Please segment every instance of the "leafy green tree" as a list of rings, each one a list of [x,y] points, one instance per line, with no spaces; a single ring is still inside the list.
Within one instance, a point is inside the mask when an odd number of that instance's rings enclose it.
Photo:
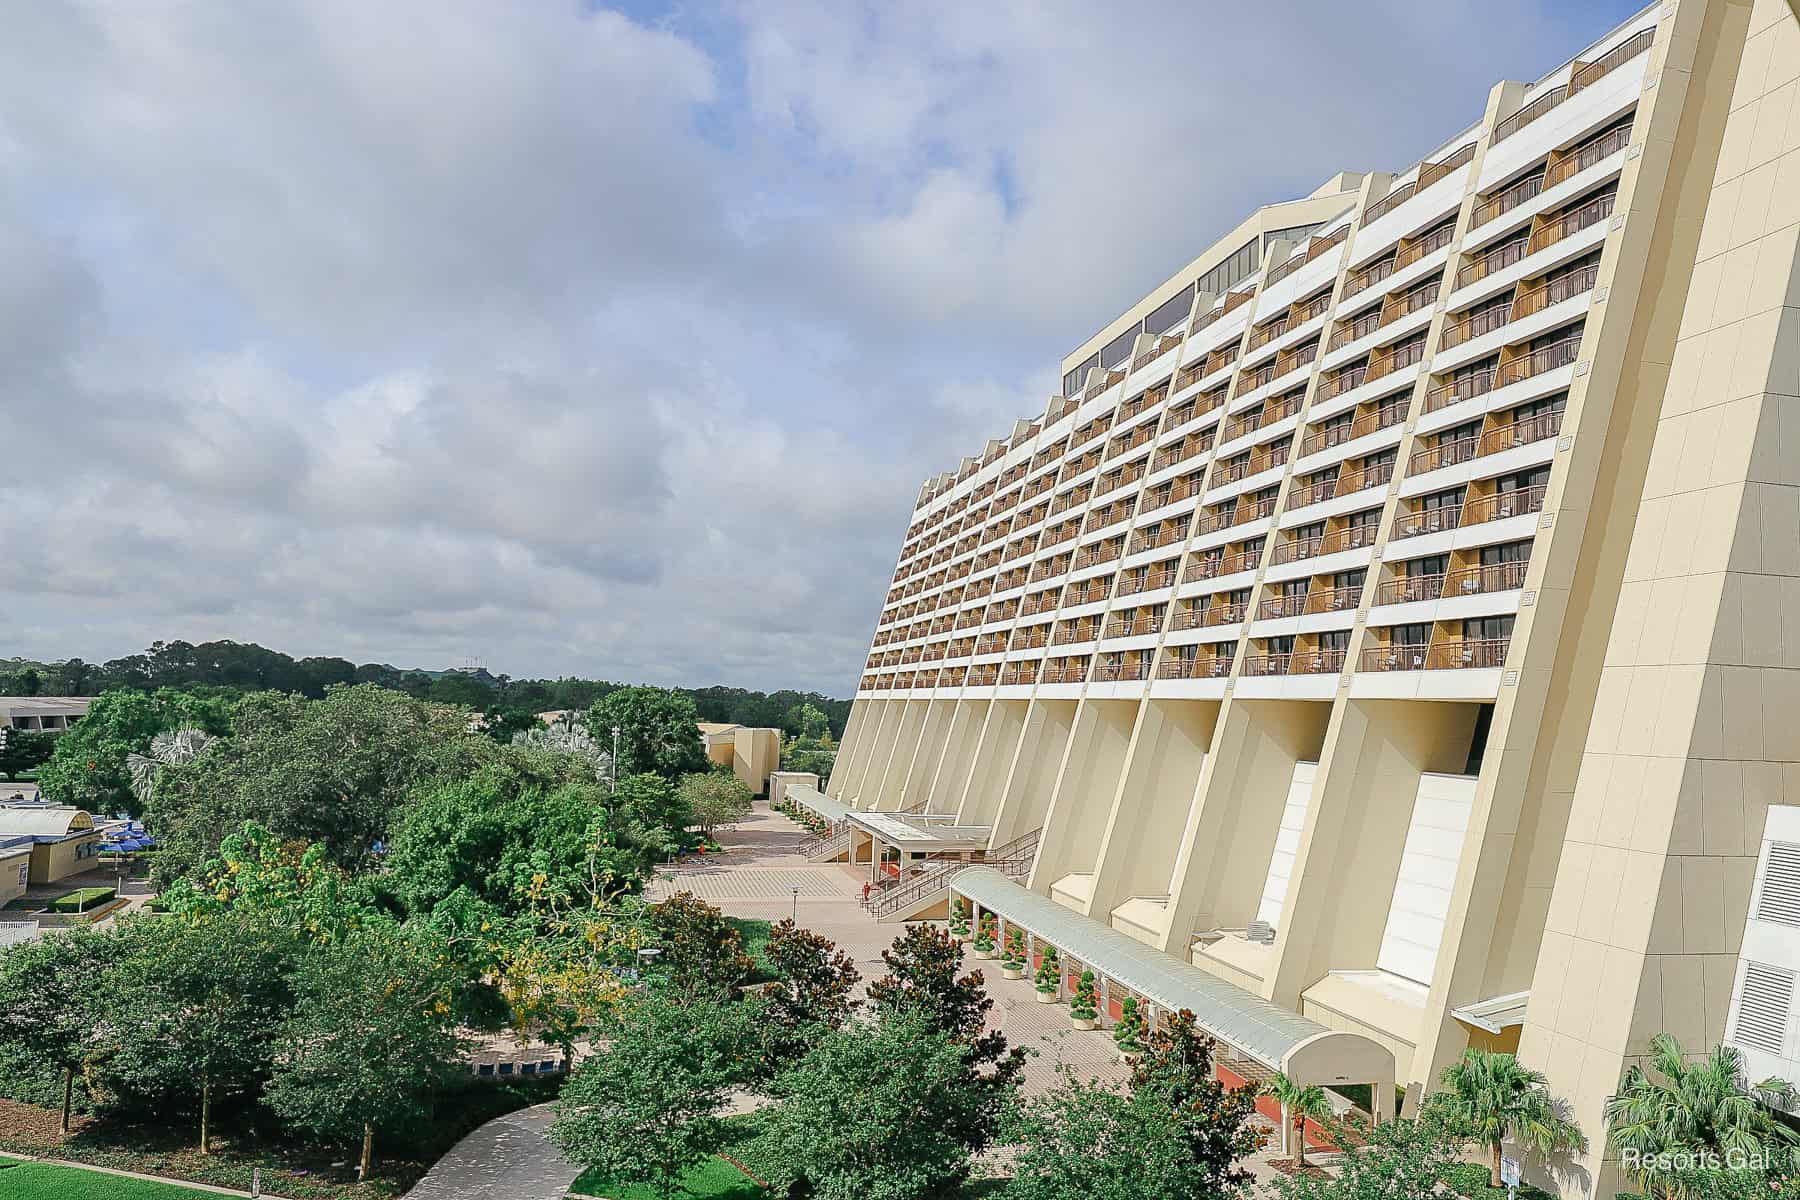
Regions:
[[[660,952],[656,964],[680,993],[701,998],[722,999],[731,995],[753,972],[756,964],[744,950],[742,933],[715,907],[684,891],[647,908],[646,925],[652,943]]]
[[[1005,1139],[1016,1146],[1013,1176],[1003,1195],[1009,1200],[1212,1200],[1243,1193],[1247,1186],[1240,1171],[1228,1164],[1196,1163],[1189,1155],[1183,1118],[1157,1095],[1086,1081],[1065,1072],[1065,1078],[1051,1091],[1023,1103],[1006,1125]]]
[[[1061,969],[1058,955],[1054,946],[1045,946],[1041,954],[1039,964],[1035,976],[1035,988],[1040,994],[1053,995],[1061,989]]]
[[[1162,1022],[1150,1037],[1129,1081],[1133,1096],[1174,1113],[1181,1152],[1191,1174],[1220,1188],[1248,1183],[1253,1178],[1236,1163],[1261,1147],[1264,1137],[1256,1125],[1256,1088],[1227,1088],[1214,1074],[1214,1041],[1199,1032],[1193,1014],[1184,1009]]]
[[[1681,1172],[1664,1167],[1664,1157],[1674,1155],[1762,1156],[1791,1170],[1794,1147],[1800,1138],[1789,1126],[1775,1119],[1769,1106],[1791,1100],[1792,1086],[1776,1078],[1754,1085],[1745,1079],[1741,1052],[1721,1044],[1698,1062],[1687,1061],[1677,1038],[1661,1033],[1651,1039],[1648,1067],[1635,1063],[1626,1070],[1617,1093],[1608,1100],[1606,1109],[1610,1141],[1619,1149],[1632,1151],[1639,1165],[1632,1177],[1654,1197],[1703,1196]]]
[[[45,795],[58,802],[98,812],[138,811],[129,765],[130,756],[145,751],[156,734],[189,724],[212,735],[228,731],[231,722],[225,704],[166,688],[153,693],[131,690],[109,692],[94,699],[86,716],[69,731],[58,736],[51,758],[40,770],[39,783]]]
[[[437,950],[390,928],[372,927],[308,952],[294,978],[295,1006],[279,1030],[272,1075],[263,1102],[286,1122],[332,1142],[348,1143],[360,1135],[359,1175],[366,1180],[372,1168],[375,1132],[417,1128],[430,1116],[432,1095],[460,1074],[461,1039],[455,1027],[452,1002],[455,982]]]
[[[1280,1200],[1397,1200],[1444,1195],[1443,1180],[1462,1159],[1457,1142],[1431,1121],[1398,1119],[1358,1132],[1358,1136],[1333,1139],[1342,1148],[1332,1173],[1278,1175],[1272,1182],[1272,1195]]]
[[[18,779],[22,773],[39,768],[51,758],[59,734],[7,729],[0,731],[0,779]]]
[[[490,708],[483,713],[482,733],[501,744],[510,744],[518,734],[542,727],[543,723],[539,720],[534,711],[509,705]]]
[[[1550,1094],[1544,1074],[1523,1066],[1512,1054],[1471,1049],[1442,1073],[1442,1089],[1429,1099],[1444,1127],[1482,1145],[1488,1152],[1492,1187],[1501,1187],[1501,1162],[1504,1143],[1509,1137],[1524,1144],[1527,1149],[1541,1156],[1585,1148],[1586,1140],[1578,1126],[1564,1114],[1563,1106]]]
[[[829,1037],[770,1086],[777,1102],[755,1149],[756,1160],[777,1176],[776,1186],[798,1187],[823,1200],[916,1200],[953,1195],[969,1175],[972,1157],[990,1142],[1002,1107],[1017,1089],[1016,1077],[1001,1091],[969,1087],[966,1044],[934,1027],[921,1009],[891,1012],[872,1024],[854,1022]]]
[[[1331,1116],[1331,1110],[1323,1088],[1316,1085],[1298,1085],[1282,1072],[1277,1072],[1269,1082],[1269,1093],[1281,1106],[1295,1138],[1295,1162],[1298,1167],[1304,1169],[1306,1162],[1306,1146],[1305,1127],[1308,1120],[1321,1124]]]
[[[842,1028],[856,1008],[855,989],[862,978],[851,957],[823,935],[798,927],[793,920],[785,919],[772,928],[764,954],[779,979],[763,989],[772,1033],[771,1058],[787,1062],[805,1052],[821,1034]]]
[[[268,922],[289,927],[299,938],[315,942],[336,942],[358,927],[383,920],[364,882],[328,861],[322,846],[280,841],[270,830],[248,821],[238,831],[222,841],[217,855],[193,874],[176,880],[161,896],[165,907],[191,924],[205,925],[231,914],[255,914]]]
[[[609,693],[592,706],[586,723],[603,744],[610,744],[611,730],[619,730],[620,777],[647,772],[657,774],[672,782],[686,774],[705,770],[706,759],[698,728],[699,719],[693,699],[681,693],[656,687],[628,687]]]
[[[244,908],[198,924],[176,919],[134,923],[125,941],[128,951],[117,972],[110,1017],[121,1033],[105,1061],[102,1073],[109,1091],[123,1104],[164,1115],[198,1106],[198,1152],[208,1154],[214,1104],[255,1099],[271,1072],[276,1031],[293,1003],[289,983],[300,946],[291,929],[265,920],[265,914]]]
[[[800,737],[817,740],[830,737],[830,722],[828,716],[822,710],[810,703],[804,702],[789,709],[782,726]]]
[[[994,1000],[987,995],[980,971],[960,976],[961,948],[945,931],[929,925],[910,926],[882,955],[889,974],[868,987],[868,997],[880,1021],[892,1021],[909,1015],[918,1017],[928,1029],[945,1036],[963,1048],[963,1086],[977,1106],[969,1111],[981,1118],[958,1134],[961,1140],[977,1151],[985,1147],[1001,1108],[1015,1092],[1024,1067],[1026,1050],[1009,1046],[1004,1032],[984,1028]]]
[[[215,853],[222,839],[255,820],[281,840],[299,839],[322,846],[329,861],[350,868],[366,862],[411,794],[424,784],[464,775],[502,752],[491,740],[468,733],[465,713],[421,704],[401,694],[366,685],[331,689],[323,700],[271,693],[253,693],[240,701],[234,713],[236,730],[193,762],[163,770],[149,813],[163,842],[157,857],[157,874],[166,881],[199,866]]]
[[[718,826],[742,820],[752,814],[755,795],[748,786],[729,773],[707,772],[687,775],[682,778],[678,790],[680,800],[692,822],[700,827],[704,835],[710,838]]]
[[[61,1132],[68,1133],[76,1081],[104,1037],[100,1016],[120,954],[120,939],[115,928],[101,932],[79,927],[11,946],[0,953],[0,1087],[17,1099],[46,1104],[61,1100]]]
[[[680,791],[666,778],[651,771],[621,777],[610,803],[629,825],[631,838],[655,861],[660,861],[680,848],[682,832],[692,823],[691,814]]]
[[[679,1194],[681,1177],[717,1150],[725,1133],[719,1116],[731,1090],[749,1074],[755,1057],[757,1005],[736,1002],[690,1001],[683,1003],[653,991],[639,995],[608,1026],[602,1048],[575,1068],[562,1093],[550,1136],[568,1157],[603,1174],[611,1184],[644,1184],[662,1198]]]

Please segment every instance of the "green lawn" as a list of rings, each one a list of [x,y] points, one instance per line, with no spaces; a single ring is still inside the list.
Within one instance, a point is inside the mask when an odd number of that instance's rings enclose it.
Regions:
[[[728,917],[727,921],[740,933],[745,951],[757,965],[747,983],[760,983],[772,981],[778,978],[766,959],[766,950],[773,924],[768,920],[734,917]]]
[[[714,1158],[682,1177],[681,1185],[687,1195],[702,1200],[764,1200],[768,1193],[736,1167],[722,1159]],[[606,1200],[658,1200],[657,1193],[648,1187],[637,1185],[613,1186],[591,1169],[580,1176],[570,1190],[578,1195],[600,1197]],[[6,1195],[1,1187],[0,1195]]]
[[[215,1194],[203,1192],[173,1184],[138,1180],[78,1169],[39,1163],[20,1163],[0,1168],[0,1196],[7,1200],[196,1200]]]

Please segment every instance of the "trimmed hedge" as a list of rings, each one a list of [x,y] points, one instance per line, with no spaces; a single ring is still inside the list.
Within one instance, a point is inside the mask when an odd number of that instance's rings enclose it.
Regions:
[[[115,887],[89,887],[74,890],[56,898],[49,903],[48,907],[52,912],[73,914],[90,910],[115,898]]]

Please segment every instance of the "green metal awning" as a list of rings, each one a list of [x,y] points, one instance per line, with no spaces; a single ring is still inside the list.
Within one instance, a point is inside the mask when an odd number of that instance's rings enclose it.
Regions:
[[[1191,1010],[1199,1027],[1238,1054],[1287,1075],[1298,1084],[1391,1083],[1395,1078],[1394,1057],[1388,1048],[1363,1035],[1331,1029],[1139,941],[1019,885],[991,867],[971,867],[958,872],[949,883],[950,890],[1057,947],[1059,951],[1127,987],[1167,1011]]]

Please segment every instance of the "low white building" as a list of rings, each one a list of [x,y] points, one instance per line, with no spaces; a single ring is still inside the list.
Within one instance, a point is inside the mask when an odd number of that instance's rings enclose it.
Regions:
[[[0,696],[0,729],[13,729],[22,731],[59,733],[65,731],[87,714],[93,697],[30,697]]]

